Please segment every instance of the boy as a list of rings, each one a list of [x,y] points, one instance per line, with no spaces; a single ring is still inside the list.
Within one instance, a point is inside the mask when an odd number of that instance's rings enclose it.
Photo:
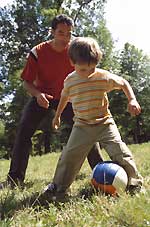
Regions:
[[[56,130],[60,124],[60,117],[65,107],[69,101],[72,103],[74,114],[74,124],[68,142],[59,159],[52,184],[49,184],[45,190],[45,195],[56,195],[54,196],[64,195],[78,173],[85,159],[94,143],[99,141],[110,157],[112,161],[116,162],[126,170],[129,179],[128,184],[128,188],[141,188],[142,182],[142,178],[139,174],[135,163],[131,153],[126,144],[122,142],[119,132],[110,112],[108,99],[107,97],[107,93],[115,89],[122,89],[128,100],[128,109],[131,115],[135,116],[141,113],[141,108],[137,101],[131,87],[127,81],[121,77],[113,74],[105,70],[96,68],[97,64],[102,57],[102,54],[97,43],[94,39],[79,37],[72,41],[69,48],[69,55],[71,62],[75,69],[76,70],[68,75],[64,82],[64,87],[61,94],[61,98],[53,122],[53,126]]]

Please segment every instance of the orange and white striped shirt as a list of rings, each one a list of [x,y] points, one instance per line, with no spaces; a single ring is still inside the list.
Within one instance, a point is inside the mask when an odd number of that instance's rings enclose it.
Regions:
[[[94,73],[92,74],[87,78],[79,76],[79,75],[74,71],[66,77],[65,81],[64,82],[64,87],[62,91],[62,95],[68,96],[70,100],[69,100],[72,104],[73,110],[75,115],[74,117],[75,125],[96,124],[101,123],[105,124],[110,122],[112,120],[112,116],[109,109],[109,103],[107,95],[107,93],[115,89],[120,89],[122,78],[122,77],[112,74],[110,72],[100,69],[96,68]]]

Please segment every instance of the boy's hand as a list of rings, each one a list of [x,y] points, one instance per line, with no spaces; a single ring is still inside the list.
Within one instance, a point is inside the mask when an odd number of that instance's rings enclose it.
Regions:
[[[40,106],[45,108],[48,109],[49,105],[49,100],[53,99],[53,96],[47,94],[41,93],[39,94],[38,94],[36,98],[37,98],[37,102],[39,105]]]
[[[137,99],[132,99],[128,104],[128,112],[133,116],[139,115],[141,112],[141,108],[139,104],[136,100]]]
[[[54,119],[52,121],[52,125],[53,129],[56,129],[57,130],[60,125],[60,117],[58,118],[54,117]]]

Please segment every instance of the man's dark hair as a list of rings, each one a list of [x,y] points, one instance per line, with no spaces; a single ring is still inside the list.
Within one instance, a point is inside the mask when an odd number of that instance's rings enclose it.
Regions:
[[[55,30],[56,29],[58,24],[63,23],[68,25],[69,26],[73,26],[74,24],[72,19],[66,15],[62,14],[61,15],[57,15],[56,18],[55,16],[51,23],[51,28]]]

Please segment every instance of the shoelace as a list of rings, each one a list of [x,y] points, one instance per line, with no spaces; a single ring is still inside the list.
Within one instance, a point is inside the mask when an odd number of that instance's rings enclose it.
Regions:
[[[44,189],[44,192],[48,190],[48,191],[52,192],[56,189],[56,185],[52,183],[48,184]]]

